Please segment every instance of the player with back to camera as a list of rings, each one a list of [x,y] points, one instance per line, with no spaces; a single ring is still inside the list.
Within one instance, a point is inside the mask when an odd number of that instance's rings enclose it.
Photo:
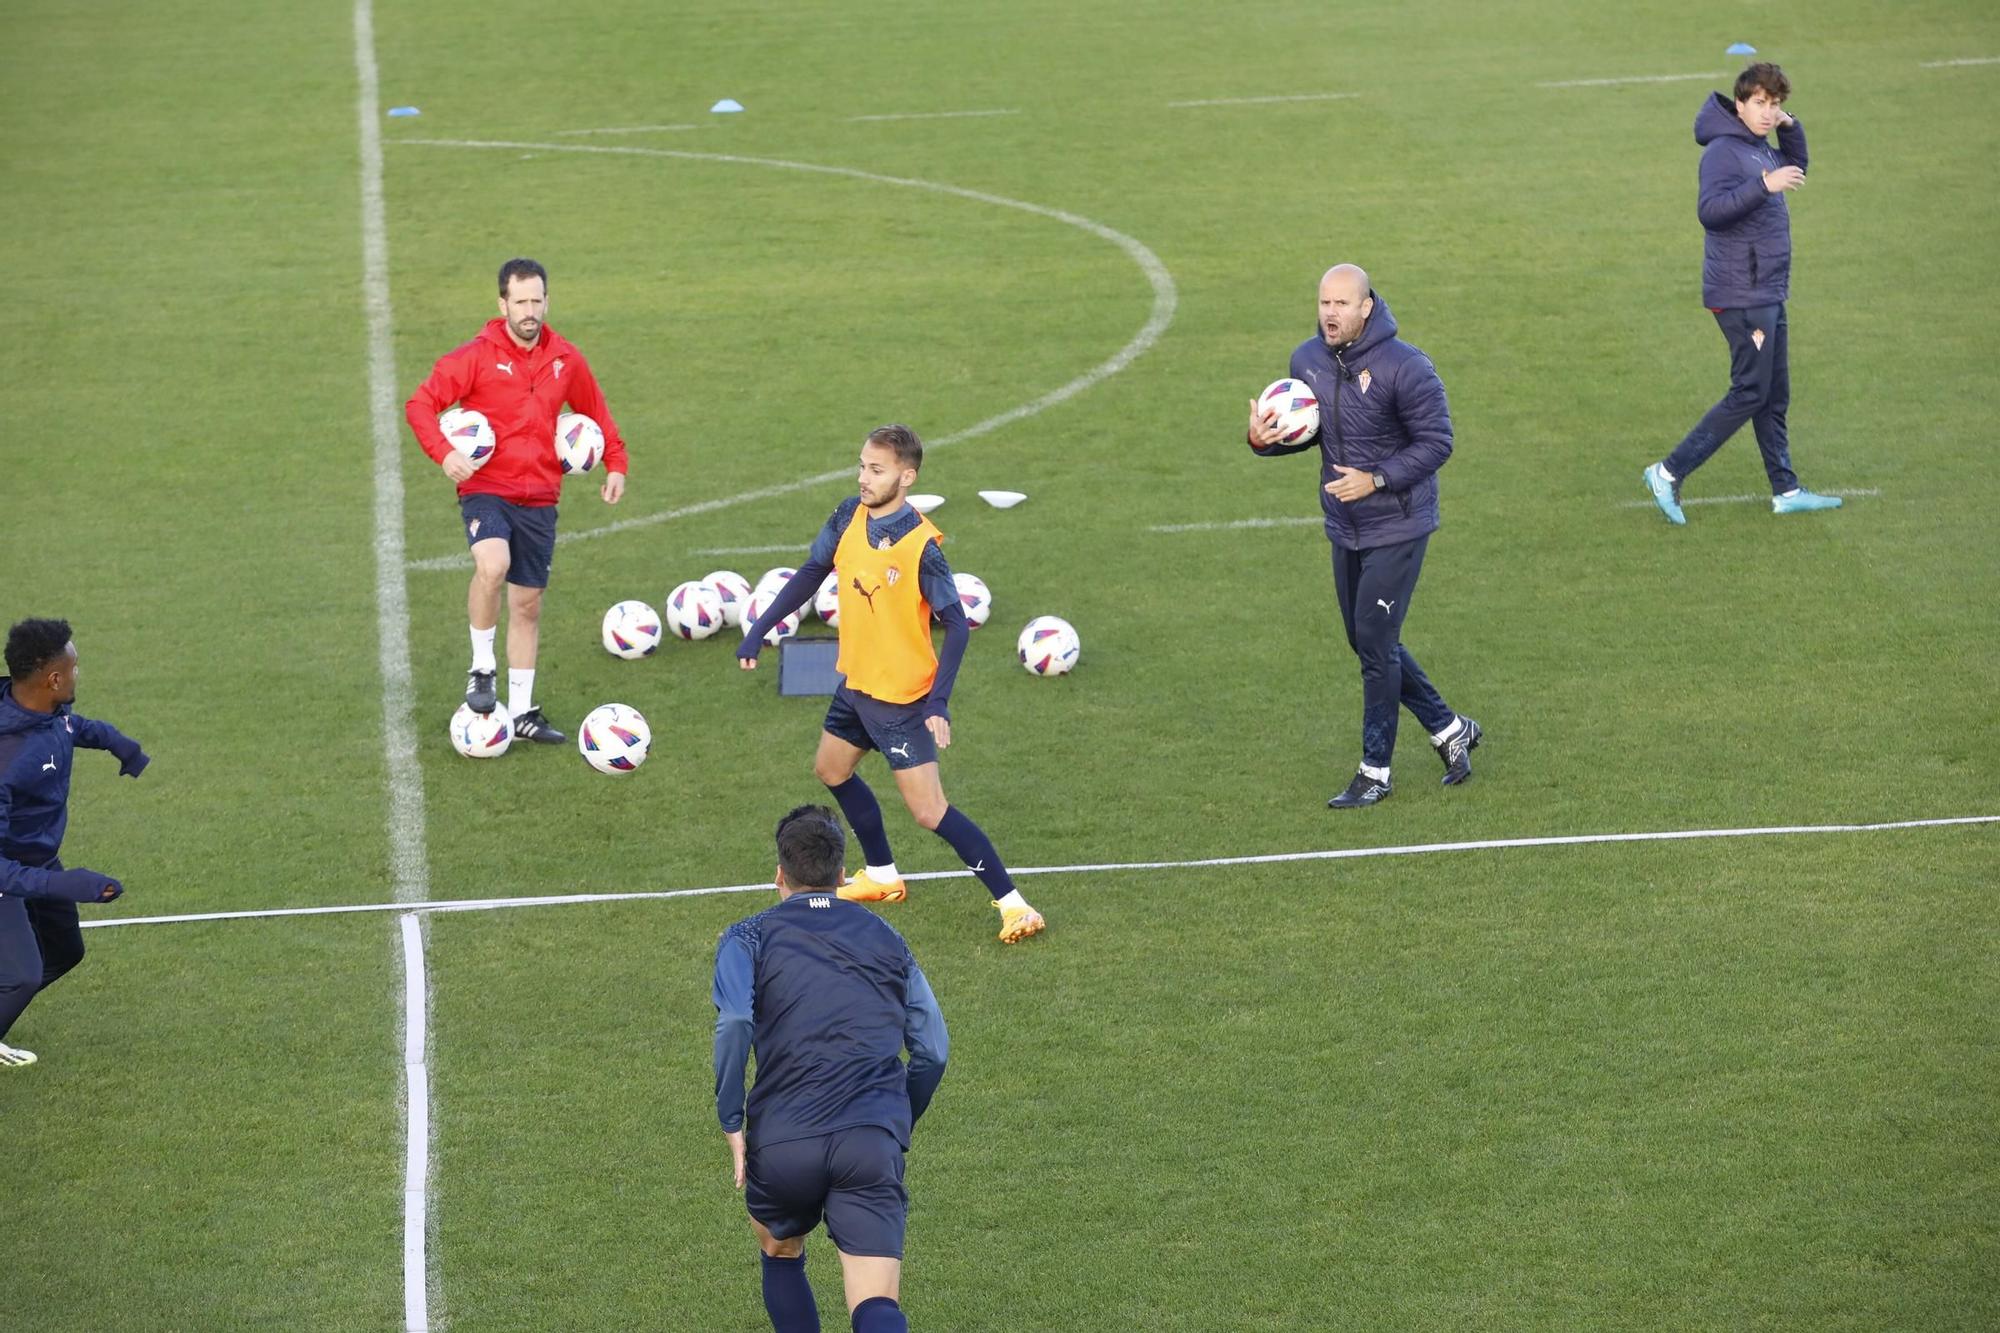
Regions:
[[[840,502],[817,536],[806,559],[743,638],[737,654],[743,670],[754,670],[767,630],[813,597],[830,572],[838,577],[839,685],[826,715],[813,769],[838,802],[868,859],[865,869],[840,889],[842,898],[865,901],[901,901],[908,891],[894,863],[879,803],[856,769],[870,748],[882,752],[911,816],[948,843],[988,889],[1001,915],[1000,941],[1011,944],[1044,930],[1045,920],[1020,894],[985,831],[947,801],[941,786],[938,753],[952,742],[948,702],[970,633],[938,530],[905,499],[922,465],[923,443],[910,427],[892,423],[871,431],[861,447],[857,495]],[[930,625],[933,610],[945,629],[942,655],[933,648]]]
[[[1453,434],[1444,387],[1427,355],[1399,338],[1396,321],[1360,267],[1344,263],[1327,270],[1319,283],[1317,331],[1292,353],[1289,374],[1309,384],[1321,407],[1319,433],[1291,445],[1282,444],[1275,408],[1250,404],[1248,444],[1264,458],[1317,448],[1322,455],[1321,501],[1332,557],[1336,593],[1347,639],[1359,660],[1363,688],[1362,761],[1349,786],[1327,803],[1338,810],[1370,806],[1391,794],[1391,765],[1401,704],[1418,718],[1445,767],[1442,783],[1455,786],[1471,777],[1470,752],[1483,739],[1480,725],[1449,708],[1400,637],[1429,541],[1440,523],[1437,472],[1453,451]]]
[[[800,805],[776,826],[778,905],[729,926],[718,943],[712,989],[716,1013],[714,1060],[717,1113],[760,1247],[764,1303],[776,1333],[816,1333],[821,1326],[805,1271],[804,1237],[823,1220],[841,1258],[846,1300],[854,1333],[899,1333],[909,1327],[898,1302],[908,1207],[903,1165],[914,1127],[946,1072],[948,1039],[941,1008],[902,937],[881,918],[836,894],[844,875],[845,837],[831,809]],[[757,1074],[745,1100],[745,1067],[754,1047]]]
[[[109,751],[119,762],[121,775],[137,778],[151,761],[139,744],[110,725],[73,712],[80,663],[69,623],[59,619],[25,619],[11,626],[5,643],[5,661],[10,679],[0,684],[0,1070],[35,1064],[35,1053],[7,1045],[4,1038],[35,996],[77,965],[85,953],[77,904],[111,902],[124,892],[119,880],[85,868],[64,868],[58,855],[66,828],[73,753],[78,746]]]
[[[495,641],[503,582],[507,591],[508,708],[516,738],[555,745],[566,740],[533,701],[541,611],[554,550],[563,469],[555,451],[555,424],[564,404],[594,420],[603,432],[605,476],[600,495],[606,504],[618,504],[626,485],[627,450],[584,355],[547,324],[547,272],[536,260],[517,257],[499,270],[499,313],[473,340],[443,356],[406,404],[406,418],[424,451],[456,485],[461,516],[474,564],[467,601],[472,653],[465,703],[476,713],[491,713],[497,704]],[[454,403],[483,413],[494,431],[496,450],[478,470],[446,441],[436,418]]]
[[[1747,422],[1751,422],[1772,492],[1772,512],[1782,514],[1840,508],[1842,498],[1814,493],[1801,487],[1791,465],[1788,430],[1789,386],[1787,305],[1792,252],[1787,194],[1804,184],[1808,156],[1804,130],[1783,106],[1792,89],[1778,65],[1756,61],[1738,75],[1731,98],[1717,91],[1705,97],[1696,117],[1693,136],[1704,149],[1700,160],[1697,214],[1705,232],[1702,295],[1730,349],[1730,387],[1665,459],[1647,466],[1641,476],[1661,513],[1674,525],[1686,524],[1680,493],[1687,478]],[[1768,139],[1775,129],[1776,150]]]

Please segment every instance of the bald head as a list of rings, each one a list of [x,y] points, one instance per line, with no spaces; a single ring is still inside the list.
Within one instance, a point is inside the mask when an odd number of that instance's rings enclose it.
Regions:
[[[1321,331],[1328,345],[1337,348],[1352,344],[1360,336],[1373,309],[1373,299],[1369,296],[1370,281],[1366,272],[1356,265],[1343,263],[1328,269],[1320,280],[1318,306]]]

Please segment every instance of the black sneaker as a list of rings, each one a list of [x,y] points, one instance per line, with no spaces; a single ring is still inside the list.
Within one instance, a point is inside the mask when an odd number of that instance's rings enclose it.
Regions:
[[[1329,808],[1340,809],[1352,809],[1370,806],[1389,796],[1392,791],[1392,785],[1388,779],[1377,780],[1357,771],[1356,776],[1345,790],[1328,801]]]
[[[497,704],[496,672],[472,670],[468,674],[468,681],[465,696],[466,704],[473,712],[484,715],[492,713]]]
[[[533,708],[513,718],[513,734],[516,739],[545,744],[563,744],[567,739],[566,735],[549,724],[540,708]]]
[[[1456,785],[1469,779],[1472,775],[1468,754],[1479,745],[1483,733],[1478,723],[1469,717],[1460,717],[1460,721],[1464,724],[1451,739],[1432,745],[1447,769],[1442,780],[1442,785]]]

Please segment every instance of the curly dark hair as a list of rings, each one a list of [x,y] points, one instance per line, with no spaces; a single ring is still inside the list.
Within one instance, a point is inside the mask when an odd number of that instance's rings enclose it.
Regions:
[[[1760,88],[1772,100],[1781,104],[1790,96],[1791,88],[1789,81],[1778,64],[1760,61],[1750,64],[1738,75],[1734,87],[1734,99],[1738,102],[1745,102]]]
[[[5,646],[5,662],[11,678],[17,682],[24,682],[63,656],[73,636],[70,624],[65,619],[43,618],[28,618],[15,623],[9,630]]]

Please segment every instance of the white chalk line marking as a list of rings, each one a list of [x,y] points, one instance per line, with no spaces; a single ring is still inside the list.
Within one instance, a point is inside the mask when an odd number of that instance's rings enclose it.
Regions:
[[[1768,493],[1685,498],[1681,500],[1682,507],[1759,502],[1768,503],[1771,497]],[[1841,498],[1862,497],[1879,497],[1882,493],[1880,488],[1853,488],[1849,489],[1830,489],[1818,493]],[[1655,508],[1655,502],[1650,499],[1620,501],[1615,507],[1623,509]]]
[[[697,130],[705,127],[695,124],[664,124],[656,125],[587,128],[552,132],[558,137],[569,137],[603,135],[618,135],[663,132],[680,132]]]
[[[1272,95],[1176,101],[1166,102],[1166,107],[1174,109],[1258,105],[1359,99],[1362,94],[1353,92],[1339,92],[1286,95]]]
[[[2000,56],[1988,57],[1961,58],[1927,62],[1920,62],[1919,68],[1940,68],[1995,65],[2000,63]]]
[[[1088,863],[1010,868],[1012,876],[1022,877],[1205,868],[1531,848],[1739,838],[1844,834],[1981,825],[2000,823],[2000,814],[1874,822],[1565,835],[1332,849],[1175,860]],[[84,921],[85,928],[391,912],[466,912],[528,907],[689,898],[770,890],[767,879],[745,884],[664,890],[584,893],[406,903],[361,904],[250,910]],[[906,873],[906,880],[921,881],[970,878],[970,870]]]
[[[793,542],[758,546],[722,547],[697,548],[689,552],[691,556],[728,556],[753,554],[796,553],[810,550],[809,544]]]
[[[925,191],[1011,209],[1061,222],[1115,244],[1141,268],[1154,292],[1151,312],[1139,331],[1110,358],[1050,392],[956,432],[925,442],[932,451],[986,434],[1059,405],[1123,370],[1157,342],[1174,318],[1178,297],[1173,278],[1157,255],[1137,239],[1078,214],[968,188],[841,167],[770,158],[617,145],[559,145],[535,142],[401,139],[398,144],[433,147],[589,153],[757,166],[846,178]],[[597,538],[791,493],[852,476],[852,464],[794,481],[751,490],[661,512],[558,535],[558,544]],[[469,555],[461,553],[409,562],[407,569],[429,571],[468,567]]]
[[[1610,86],[1632,84],[1652,84],[1723,78],[1724,74],[1719,71],[1683,74],[1618,77],[1539,82],[1534,85],[1539,88],[1552,89]]]
[[[988,109],[911,113],[866,114],[847,118],[850,123],[940,119],[957,119],[1014,116],[1022,113],[1017,109]]]
[[[385,828],[396,898],[406,903],[428,897],[423,790],[413,721],[414,691],[409,650],[409,620],[403,522],[404,494],[393,346],[381,140],[377,119],[379,87],[371,0],[356,0],[353,13],[359,136],[363,290],[368,330],[368,393],[373,440],[374,522],[379,670],[382,680],[381,725],[388,780]],[[404,1325],[407,1333],[427,1333],[431,1326],[430,1273],[427,1254],[430,1110],[427,1079],[406,1079],[405,1130],[407,1149],[404,1183]],[[407,968],[400,1003],[406,1042],[422,1041],[428,1000],[423,981],[420,918],[408,916],[402,930],[407,957],[414,936],[417,959]]]
[[[1251,518],[1227,521],[1216,521],[1153,525],[1147,528],[1147,532],[1168,534],[1215,531],[1296,527],[1321,525],[1325,522],[1321,515],[1263,518]]]

